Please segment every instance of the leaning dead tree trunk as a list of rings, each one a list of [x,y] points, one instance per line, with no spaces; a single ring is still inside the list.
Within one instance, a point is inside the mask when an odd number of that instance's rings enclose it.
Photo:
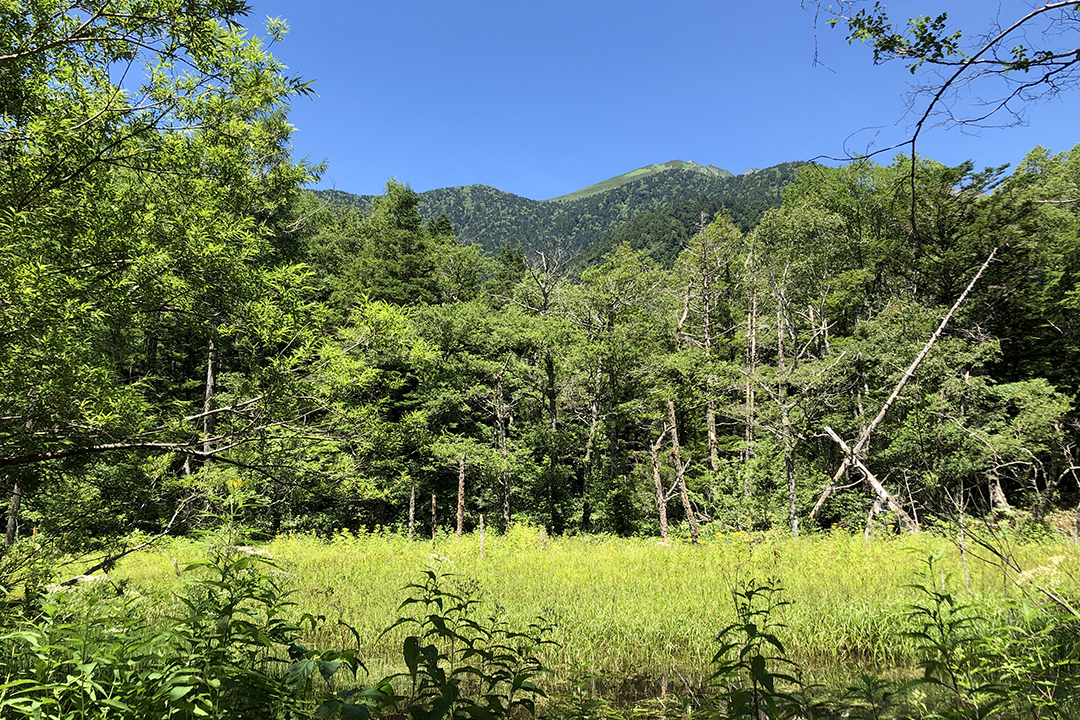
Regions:
[[[830,427],[826,426],[823,430],[839,445],[841,449],[849,458],[853,458],[852,463],[859,469],[878,497],[876,503],[883,503],[890,509],[896,512],[901,521],[914,533],[919,532],[919,526],[903,509],[899,502],[880,482],[876,477],[858,457],[854,455],[853,449]]]
[[[698,527],[695,515],[689,499],[685,481],[685,466],[682,460],[680,451],[674,401],[670,397],[667,402],[669,413],[670,430],[672,439],[672,451],[676,474],[676,483],[679,489],[681,500],[690,526],[692,541],[695,545],[700,544]]]
[[[873,432],[884,419],[888,411],[898,398],[901,392],[940,337],[951,318],[967,297],[996,254],[998,248],[994,248],[964,291],[952,306],[930,338],[905,372],[877,415],[861,433],[854,445],[849,446],[840,439],[838,435],[829,428],[824,429],[838,443],[845,454],[845,458],[834,475],[831,484],[825,489],[809,515],[812,520],[816,516],[847,471],[854,465],[859,469],[878,495],[890,507],[900,508],[894,498],[891,502],[887,497],[892,498],[860,459],[861,455]],[[917,533],[919,527],[909,518],[905,523]]]

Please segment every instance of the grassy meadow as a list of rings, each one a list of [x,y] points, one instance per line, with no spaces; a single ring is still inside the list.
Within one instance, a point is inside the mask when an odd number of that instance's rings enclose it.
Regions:
[[[911,673],[918,663],[908,614],[917,594],[909,585],[920,581],[928,556],[937,555],[933,584],[945,583],[960,599],[974,604],[983,616],[999,624],[1045,600],[1036,586],[1077,598],[1079,548],[1070,542],[1015,543],[1007,548],[1024,572],[1019,585],[1006,579],[998,563],[977,557],[969,542],[967,581],[957,544],[929,533],[872,538],[835,533],[793,538],[763,534],[708,534],[699,548],[679,539],[666,546],[654,540],[593,537],[544,537],[538,529],[519,525],[504,535],[487,534],[482,555],[479,535],[413,541],[385,529],[359,534],[341,532],[333,537],[287,536],[261,545],[277,562],[299,611],[327,617],[310,641],[319,648],[348,645],[352,637],[337,621],[354,626],[362,641],[361,654],[375,677],[400,670],[403,627],[385,635],[382,631],[397,619],[407,583],[418,582],[427,568],[451,574],[450,586],[479,594],[484,617],[497,616],[513,627],[525,628],[540,615],[554,624],[557,643],[544,659],[563,683],[590,676],[629,689],[663,677],[692,689],[708,678],[718,631],[734,620],[732,589],[746,578],[776,579],[790,604],[779,609],[775,618],[788,627],[779,635],[790,655],[814,677],[853,677],[863,671],[895,676]],[[176,569],[199,558],[202,547],[195,541],[179,540],[123,561],[112,574],[138,588],[161,588],[176,580]]]

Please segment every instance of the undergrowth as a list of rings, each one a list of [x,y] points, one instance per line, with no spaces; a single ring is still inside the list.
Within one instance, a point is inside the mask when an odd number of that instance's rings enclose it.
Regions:
[[[585,539],[549,539],[544,547],[521,531],[489,542],[484,559],[469,542],[411,543],[392,536],[340,537],[329,543],[301,537],[254,549],[226,536],[214,538],[195,559],[191,543],[176,542],[155,556],[175,576],[171,586],[134,571],[124,581],[100,580],[11,601],[0,625],[0,718],[359,718],[363,720],[497,720],[531,716],[601,720],[656,718],[1059,718],[1078,716],[1078,620],[1067,602],[1037,602],[1018,585],[1009,596],[985,592],[1001,578],[975,564],[961,590],[951,578],[955,559],[926,539],[890,548],[830,536],[802,544],[761,538],[723,538],[704,549]],[[800,638],[816,622],[827,626],[854,605],[880,612],[891,643],[899,637],[911,660],[897,673],[867,661],[824,676],[807,646],[836,630]],[[837,598],[805,583],[805,576],[823,567],[812,553],[836,561],[831,573],[819,572],[818,582],[862,572],[862,595],[827,609],[820,598]],[[889,573],[901,566],[913,584],[893,583],[887,601],[867,594],[884,585],[867,569],[880,562],[890,550]],[[1076,589],[1054,574],[1069,563],[1057,556],[1039,566],[1043,585],[1059,600]],[[412,582],[396,583],[392,594],[373,577],[390,579],[404,564],[412,565]],[[370,604],[383,620],[377,628],[354,622]],[[526,617],[535,604],[501,605],[526,596],[546,606]],[[605,665],[616,646],[633,650]],[[655,659],[628,674],[635,657]],[[323,580],[311,583],[312,556]],[[696,669],[686,659],[705,655]],[[805,561],[803,576],[789,571]]]

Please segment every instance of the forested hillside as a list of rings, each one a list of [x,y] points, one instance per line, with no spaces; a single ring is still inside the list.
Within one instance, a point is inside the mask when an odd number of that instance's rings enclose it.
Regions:
[[[698,201],[641,217],[629,238],[658,237],[657,243],[617,244],[595,263],[577,265],[566,252],[529,257],[516,250],[488,259],[474,246],[422,229],[421,198],[395,183],[368,214],[327,215],[327,226],[308,240],[309,254],[331,305],[343,308],[363,297],[401,307],[435,359],[419,367],[391,366],[401,385],[386,390],[383,420],[401,433],[394,449],[377,454],[383,475],[377,501],[358,498],[343,517],[338,503],[309,505],[301,523],[339,523],[364,512],[371,522],[400,523],[413,494],[455,509],[460,488],[466,529],[483,514],[528,518],[556,532],[661,533],[666,522],[711,522],[724,529],[863,526],[880,513],[909,530],[956,513],[961,492],[965,509],[1026,507],[1041,517],[1057,504],[1073,502],[1077,339],[1069,320],[1075,304],[1077,151],[1055,155],[1037,148],[1011,176],[920,160],[911,195],[910,162],[801,168],[778,208],[767,210],[749,233],[714,205]],[[964,296],[936,336],[946,311]]]
[[[696,163],[675,160],[660,164],[649,165],[608,179],[601,182],[562,196],[556,197],[551,200],[565,202],[579,199],[604,192],[634,181],[643,179],[647,176],[669,172],[673,170],[685,170],[705,174],[711,176],[729,178],[734,176],[731,172],[712,165],[702,166]]]
[[[564,197],[546,201],[531,200],[480,185],[432,190],[419,194],[419,210],[426,219],[445,214],[461,239],[479,245],[492,255],[507,246],[521,247],[529,255],[535,250],[549,252],[556,249],[573,254],[587,251],[632,218],[698,198],[708,198],[709,207],[728,209],[740,227],[750,229],[766,209],[779,205],[782,188],[794,179],[794,170],[803,163],[787,163],[742,176],[734,176],[719,170],[706,172],[699,166],[691,168],[682,163],[678,166],[639,175],[632,173],[607,181],[611,186],[597,192],[604,183]],[[370,207],[371,198],[337,191],[316,191],[319,197],[334,207],[353,207],[363,210]],[[668,247],[666,254],[671,257],[676,250]],[[591,251],[597,258],[602,252]]]

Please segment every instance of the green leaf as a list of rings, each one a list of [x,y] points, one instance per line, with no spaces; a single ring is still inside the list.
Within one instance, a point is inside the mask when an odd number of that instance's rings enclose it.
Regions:
[[[420,659],[420,644],[418,636],[409,636],[405,638],[403,645],[403,657],[410,675],[415,677],[417,673]]]
[[[298,687],[303,685],[308,682],[316,670],[317,664],[315,660],[304,658],[293,662],[289,667],[286,673],[286,683],[294,687]]]
[[[338,659],[338,660],[329,661],[321,660],[318,663],[318,668],[320,673],[325,681],[329,682],[331,678],[343,664],[342,660]]]

